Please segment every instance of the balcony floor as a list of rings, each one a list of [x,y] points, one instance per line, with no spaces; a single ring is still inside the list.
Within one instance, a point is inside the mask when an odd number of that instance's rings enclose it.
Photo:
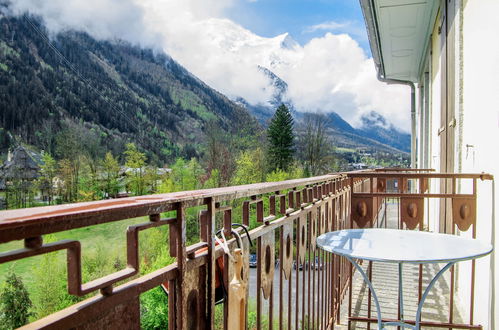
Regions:
[[[380,302],[382,313],[382,317],[396,319],[398,307],[398,268],[397,264],[381,263],[373,263],[373,284]],[[449,284],[450,273],[448,270],[430,292],[425,302],[422,314],[422,321],[447,322],[449,315]],[[418,300],[419,265],[404,265],[403,279],[404,285],[404,309],[405,319],[411,320],[415,319]],[[355,272],[353,282],[352,316],[367,316],[368,304],[368,288],[359,273]],[[398,203],[387,203],[387,228],[398,228]],[[441,269],[442,264],[428,264],[423,266],[423,292],[434,275]],[[348,329],[348,297],[345,297],[341,313],[340,324],[334,328]],[[352,322],[351,329],[367,329],[367,322]],[[454,323],[463,323],[462,318],[458,310],[454,308]],[[374,300],[371,301],[371,317],[376,319],[376,312]],[[371,328],[376,329],[377,323],[372,323]],[[367,267],[366,261],[363,266],[365,271]],[[438,329],[436,328],[424,327],[427,329]],[[384,221],[379,224],[384,227]]]

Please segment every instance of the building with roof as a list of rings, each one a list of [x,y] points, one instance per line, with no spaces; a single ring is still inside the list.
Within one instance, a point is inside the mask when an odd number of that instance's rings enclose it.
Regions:
[[[33,181],[40,177],[41,166],[43,162],[40,154],[33,152],[22,146],[17,146],[13,151],[9,153],[8,157],[5,163],[0,166],[0,191],[4,191],[7,193],[6,200],[8,200],[8,196],[11,192],[23,206],[33,185]]]

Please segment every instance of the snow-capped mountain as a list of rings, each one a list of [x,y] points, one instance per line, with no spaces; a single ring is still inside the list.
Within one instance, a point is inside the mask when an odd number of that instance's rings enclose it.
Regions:
[[[410,152],[410,142],[411,144],[410,134],[404,133],[397,129],[393,124],[389,123],[385,117],[374,111],[372,111],[361,118],[362,124],[359,129],[362,133],[363,136],[374,139],[383,143],[388,144],[398,149],[406,152]]]
[[[208,48],[216,53],[216,58],[224,62],[222,72],[216,69],[213,80],[206,72],[206,66],[210,66],[212,62],[197,61],[193,64],[203,66],[202,70],[193,72],[206,81],[233,99],[243,98],[248,103],[259,108],[263,105],[272,103],[279,91],[272,91],[276,88],[274,74],[287,84],[285,100],[290,100],[297,111],[323,112],[325,108],[335,111],[351,124],[357,127],[361,125],[363,115],[373,110],[383,115],[393,123],[406,123],[408,104],[400,95],[401,86],[386,86],[377,80],[373,62],[352,38],[346,34],[335,35],[327,32],[323,37],[313,39],[301,46],[290,34],[285,33],[269,38],[260,36],[227,19],[212,18],[199,22],[202,37]],[[190,64],[182,63],[188,68]],[[270,74],[261,68],[269,70]]]
[[[270,70],[262,66],[258,66],[258,69],[269,79],[269,83],[268,87],[271,92],[270,98],[265,102],[260,102],[255,104],[251,104],[242,97],[237,97],[234,101],[250,110],[250,111],[259,121],[262,125],[266,126],[268,121],[273,115],[276,108],[282,104],[286,105],[294,117],[301,117],[298,112],[297,112],[293,103],[287,95],[288,84]]]
[[[288,88],[288,84],[278,76],[268,69],[259,65],[259,70],[264,73],[267,78],[271,81],[270,85],[273,91],[271,99],[269,100],[269,104],[274,108],[278,106],[283,103],[287,105],[289,109],[293,112],[295,110],[292,102],[287,95]]]
[[[287,32],[272,38],[267,38],[259,36],[227,19],[210,19],[202,22],[205,36],[222,49],[228,52],[240,54],[242,58],[250,58],[257,67],[259,65],[265,67],[274,68],[280,65],[286,65],[291,63],[289,59],[296,56],[296,53],[301,47]]]
[[[99,1],[82,11],[78,1],[49,1],[50,5],[36,0],[10,1],[13,12],[20,14],[27,11],[44,19],[52,34],[70,30],[83,31],[98,40],[124,40],[134,45],[165,52],[202,81],[232,99],[243,98],[252,105],[268,103],[274,96],[274,83],[259,67],[267,68],[287,83],[287,97],[299,111],[315,111],[334,110],[350,123],[359,126],[363,115],[373,110],[383,115],[397,126],[408,130],[409,104],[408,90],[400,86],[388,86],[376,80],[375,68],[372,60],[348,33],[335,33],[325,30],[323,34],[309,38],[307,42],[299,44],[286,32],[273,37],[263,37],[227,18],[227,11],[232,1],[193,1],[177,0],[163,1],[147,0]],[[108,15],[108,8],[115,8],[115,15]]]
[[[328,132],[332,137],[334,142],[337,146],[352,148],[359,147],[369,147],[379,150],[392,152],[396,150],[406,152],[410,152],[410,135],[402,132],[389,123],[385,117],[374,111],[369,112],[361,118],[362,123],[360,127],[354,128],[337,113],[333,111],[323,111],[326,115],[326,120]],[[284,103],[290,110],[298,126],[307,111],[297,111],[292,101],[288,98],[287,94],[288,84],[278,76],[267,68],[259,67],[260,70],[270,79],[274,92],[271,99],[267,103],[250,104],[241,97],[235,99],[237,103],[247,108],[259,121],[262,125],[266,126],[278,106]]]

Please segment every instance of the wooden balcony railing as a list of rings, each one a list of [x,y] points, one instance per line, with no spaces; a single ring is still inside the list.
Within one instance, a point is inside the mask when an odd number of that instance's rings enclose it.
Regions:
[[[391,200],[397,204],[397,215],[391,219],[397,229],[418,230],[428,230],[450,234],[466,235],[474,238],[478,238],[477,228],[482,227],[481,239],[489,240],[492,220],[492,216],[481,219],[482,225],[477,222],[477,211],[478,181],[493,180],[492,175],[484,173],[478,174],[458,174],[436,173],[430,169],[382,169],[373,171],[351,172],[347,176],[353,181],[362,180],[363,184],[355,187],[351,194],[352,209],[350,227],[355,228],[386,227],[389,219],[386,213],[386,201]],[[461,279],[465,279],[470,289],[467,293],[460,292],[460,296],[465,300],[463,304],[467,310],[460,323],[455,319],[457,283],[455,266],[450,269],[448,304],[448,316],[442,320],[422,321],[421,325],[437,328],[476,329],[482,329],[481,325],[475,323],[474,314],[476,310],[476,260],[472,260],[469,271],[461,270]],[[371,298],[371,292],[368,293],[368,300],[367,316],[352,316],[351,293],[350,289],[349,321],[373,323],[377,322],[376,318],[372,317]],[[418,302],[421,298],[423,283],[423,266],[419,264],[418,287]],[[372,262],[368,264],[368,274],[371,280],[373,276]],[[491,297],[481,297],[485,302]],[[398,316],[400,321],[400,305]],[[486,206],[491,210],[491,204]],[[482,310],[486,303],[481,305]],[[491,278],[485,277],[487,281]]]
[[[16,240],[24,240],[24,248],[0,253],[0,264],[61,250],[67,253],[67,287],[70,294],[80,296],[92,293],[96,295],[28,325],[29,328],[63,329],[140,328],[140,295],[167,282],[169,329],[201,329],[218,327],[215,323],[215,296],[218,258],[224,257],[222,281],[227,290],[237,268],[214,239],[217,230],[222,229],[232,253],[237,244],[232,224],[239,223],[247,226],[257,222],[249,232],[249,239],[255,243],[257,258],[256,281],[250,279],[249,259],[250,247],[246,233],[240,229],[235,229],[242,239],[242,280],[246,293],[244,311],[238,317],[244,330],[252,307],[248,307],[249,296],[256,296],[256,327],[301,328],[330,328],[340,321],[340,307],[351,287],[352,269],[346,260],[316,248],[316,237],[324,232],[348,228],[378,226],[386,198],[400,198],[400,228],[426,230],[422,199],[435,197],[452,200],[452,227],[443,227],[454,234],[455,225],[461,230],[472,228],[474,238],[476,233],[476,179],[491,179],[489,175],[457,175],[396,171],[364,171],[328,175],[312,178],[127,198],[122,199],[26,209],[0,212],[0,244]],[[127,265],[123,269],[87,283],[82,282],[82,245],[78,239],[44,243],[43,235],[112,222],[120,221],[148,215],[149,222],[129,226],[126,233],[116,233],[126,239]],[[144,275],[140,275],[139,232],[163,226],[169,228],[169,252],[176,261]],[[186,213],[192,208],[197,212],[198,240],[187,247]],[[456,194],[456,180],[471,179],[473,183],[472,194]],[[440,184],[440,188],[449,188],[448,192],[430,193],[431,180],[450,180],[450,185]],[[228,318],[234,310],[225,298],[224,305],[224,328],[228,328]],[[392,193],[386,186],[393,180],[397,181],[398,190]],[[471,319],[469,323],[473,325],[473,300],[471,300]],[[276,255],[279,259],[278,268],[274,268]],[[370,323],[370,314],[364,320]]]
[[[216,246],[213,239],[218,227],[223,226],[225,234],[229,238],[233,221],[249,226],[251,217],[261,224],[249,232],[250,239],[257,242],[258,267],[256,283],[249,283],[248,290],[256,290],[257,328],[261,325],[265,316],[267,324],[274,324],[274,311],[278,311],[279,324],[297,328],[306,322],[307,326],[333,324],[339,312],[339,306],[347,285],[346,264],[338,259],[315,248],[315,238],[325,231],[346,228],[349,217],[350,181],[344,173],[305,179],[158,195],[0,212],[0,243],[23,239],[25,248],[0,254],[0,264],[60,250],[67,250],[67,286],[70,294],[80,296],[97,291],[99,294],[29,325],[33,328],[102,328],[110,324],[114,328],[140,328],[139,295],[168,281],[169,291],[169,328],[210,328],[214,326],[216,259],[224,254],[220,246]],[[127,242],[127,265],[124,269],[87,283],[82,283],[81,243],[77,240],[66,240],[49,243],[43,243],[43,235],[148,215],[150,222],[128,227],[127,233],[119,233]],[[158,270],[139,277],[139,231],[168,225],[170,254],[177,261]],[[198,216],[199,242],[186,247],[186,211],[190,208],[201,209]],[[243,278],[247,283],[249,273],[248,264],[249,248],[245,233],[241,233],[244,244]],[[234,271],[225,254],[223,279],[226,289]],[[274,283],[274,260],[277,248],[279,257],[279,283]],[[279,301],[274,302],[273,291],[279,289]],[[231,250],[235,245],[235,238],[227,240]],[[229,310],[226,300],[224,318],[226,323]],[[320,268],[306,260],[315,260],[317,255]],[[169,217],[161,217],[164,212],[174,213]],[[223,214],[223,222],[217,222],[217,216]],[[300,265],[306,265],[306,271],[300,271]],[[233,219],[235,213],[241,214],[241,218]],[[294,270],[292,264],[298,265]]]

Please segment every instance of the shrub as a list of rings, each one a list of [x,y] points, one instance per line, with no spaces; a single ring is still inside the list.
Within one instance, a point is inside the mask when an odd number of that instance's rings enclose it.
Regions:
[[[29,318],[32,314],[30,310],[32,306],[32,302],[21,278],[12,272],[7,275],[6,280],[1,290],[0,297],[0,323],[3,328],[10,329],[14,329],[24,325],[27,323]]]

